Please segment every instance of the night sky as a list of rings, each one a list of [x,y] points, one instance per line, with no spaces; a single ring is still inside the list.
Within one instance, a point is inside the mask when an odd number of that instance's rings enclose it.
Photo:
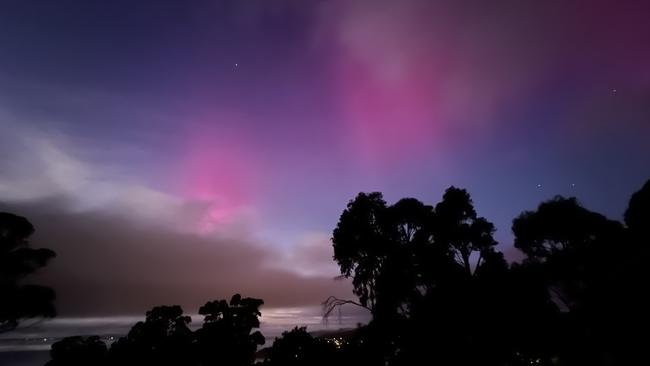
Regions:
[[[0,10],[0,209],[26,216],[37,226],[32,245],[53,248],[59,256],[33,280],[55,288],[61,316],[101,316],[143,313],[156,304],[182,304],[190,313],[207,301],[237,293],[264,299],[268,307],[316,306],[329,295],[351,298],[350,284],[332,279],[339,274],[328,238],[347,202],[361,191],[382,191],[390,203],[408,195],[434,205],[450,184],[469,189],[479,214],[496,223],[501,248],[512,261],[520,257],[512,247],[511,219],[556,194],[575,196],[587,207],[620,220],[629,198],[650,176],[650,2],[614,0],[324,1],[291,0],[172,1],[2,0]]]

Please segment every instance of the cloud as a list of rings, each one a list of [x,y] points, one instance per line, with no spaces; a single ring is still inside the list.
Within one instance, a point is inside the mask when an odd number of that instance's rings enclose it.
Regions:
[[[255,214],[252,208],[243,204],[235,205],[229,202],[226,206],[218,193],[208,197],[186,197],[157,189],[143,181],[143,175],[135,176],[124,167],[102,161],[90,161],[88,147],[74,141],[67,135],[20,125],[14,122],[22,119],[4,112],[0,117],[0,127],[4,133],[0,138],[0,153],[7,158],[0,161],[0,200],[18,203],[54,199],[67,204],[59,208],[73,212],[126,212],[128,217],[144,224],[164,226],[179,231],[232,236],[241,236],[247,233],[247,222],[252,221]],[[227,195],[232,192],[225,190],[220,195]],[[205,167],[210,172],[215,167]],[[215,215],[215,212],[228,214]]]
[[[57,291],[60,311],[65,315],[139,314],[158,304],[180,304],[189,309],[195,309],[208,300],[229,297],[234,293],[263,298],[270,307],[316,305],[329,295],[346,296],[350,294],[349,283],[322,276],[306,277],[295,273],[292,268],[270,268],[265,264],[274,257],[273,251],[259,243],[253,243],[245,240],[225,239],[180,232],[159,226],[144,226],[128,217],[128,212],[105,213],[99,212],[65,212],[65,203],[55,200],[44,200],[25,204],[2,205],[0,209],[27,216],[37,229],[32,242],[34,247],[48,247],[57,252],[58,257],[34,279],[51,286]]]
[[[334,278],[340,275],[339,268],[333,258],[333,251],[329,233],[315,232],[311,232],[302,235],[297,239],[297,243],[280,252],[277,256],[277,260],[271,263],[271,267],[276,268],[291,267],[293,271],[302,275],[310,277],[321,277]]]
[[[345,297],[351,294],[349,282],[336,281],[322,273],[300,273],[305,263],[315,263],[306,255],[297,255],[297,268],[290,260],[278,264],[277,250],[271,243],[254,238],[253,212],[246,206],[229,207],[233,212],[229,221],[213,215],[219,208],[219,201],[209,198],[187,198],[155,189],[109,165],[95,164],[80,158],[79,149],[64,135],[47,134],[7,122],[10,118],[5,114],[0,126],[7,132],[0,137],[0,153],[9,158],[0,161],[0,211],[8,211],[27,217],[36,227],[33,246],[52,248],[59,256],[33,280],[52,286],[57,291],[60,314],[75,316],[98,315],[141,314],[153,306],[163,304],[180,304],[189,309],[196,309],[208,300],[229,297],[235,293],[262,298],[271,307],[317,305],[329,295]]]
[[[511,131],[518,127],[512,124],[530,117],[531,110],[549,120],[553,130],[575,124],[577,119],[566,121],[563,114],[548,116],[550,105],[572,105],[586,96],[610,90],[610,84],[636,84],[645,90],[648,84],[647,64],[650,56],[642,35],[647,27],[639,15],[647,13],[647,4],[627,2],[616,4],[606,0],[583,1],[566,1],[560,6],[556,3],[506,0],[494,1],[461,0],[450,2],[414,0],[351,0],[328,3],[322,13],[321,30],[333,44],[333,85],[349,145],[358,154],[371,161],[401,160],[406,156],[450,155],[456,148],[485,140],[503,130]],[[601,104],[589,98],[586,105],[597,113]],[[514,119],[520,110],[529,114]]]

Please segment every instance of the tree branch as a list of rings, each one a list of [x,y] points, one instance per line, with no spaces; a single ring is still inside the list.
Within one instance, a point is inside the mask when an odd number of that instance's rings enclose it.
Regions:
[[[362,305],[361,303],[351,300],[340,299],[334,296],[330,296],[322,303],[323,311],[324,311],[323,318],[326,322],[329,317],[334,310],[343,306],[343,305],[350,304],[366,309],[371,312],[373,311],[370,307]]]

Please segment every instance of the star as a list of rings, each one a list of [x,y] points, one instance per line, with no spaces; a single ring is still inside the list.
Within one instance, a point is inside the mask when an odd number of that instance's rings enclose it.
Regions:
[[[542,184],[537,184],[537,188],[541,188],[542,186]]]
[[[612,93],[615,94],[617,93],[617,89],[612,89]]]

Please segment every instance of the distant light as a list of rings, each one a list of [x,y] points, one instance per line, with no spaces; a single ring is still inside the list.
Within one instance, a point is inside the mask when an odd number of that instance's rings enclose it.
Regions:
[[[537,184],[537,188],[541,188],[542,186],[542,184]]]

